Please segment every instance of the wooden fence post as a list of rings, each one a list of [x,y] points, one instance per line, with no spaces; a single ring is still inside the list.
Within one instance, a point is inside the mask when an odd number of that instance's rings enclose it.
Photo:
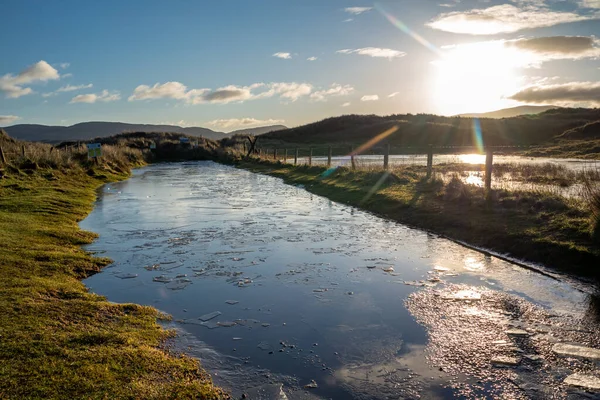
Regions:
[[[288,150],[286,147],[284,150],[284,163],[287,163],[288,154]]]
[[[277,159],[277,155],[278,149],[276,148],[274,148],[273,155],[273,159],[275,160]]]
[[[328,149],[328,154],[327,167],[329,168],[331,167],[332,157],[332,148],[330,145]]]
[[[7,164],[5,156],[1,146],[0,147],[0,160],[1,160],[3,164]]]
[[[351,167],[353,171],[354,169],[355,171],[356,167],[354,152],[354,147],[352,147],[351,150]]]
[[[489,193],[491,189],[492,174],[493,166],[493,149],[489,147],[486,150],[486,156],[485,177],[485,191]]]
[[[390,148],[390,144],[388,143],[386,147],[385,153],[384,156],[384,170],[388,170],[389,166],[389,160]]]
[[[312,159],[313,149],[311,146],[309,149],[309,154],[308,165],[311,166],[312,166]]]
[[[297,165],[298,157],[298,148],[295,148],[294,163],[294,165]]]
[[[26,154],[25,147],[26,146],[22,145],[22,155],[24,158]]]
[[[433,146],[431,145],[430,144],[428,148],[427,159],[427,178],[430,178],[432,174],[433,158]]]

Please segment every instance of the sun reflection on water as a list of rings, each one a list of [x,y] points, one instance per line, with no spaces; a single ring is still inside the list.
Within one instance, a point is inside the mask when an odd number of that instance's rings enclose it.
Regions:
[[[460,162],[470,164],[484,164],[486,156],[481,154],[463,154],[458,156]]]

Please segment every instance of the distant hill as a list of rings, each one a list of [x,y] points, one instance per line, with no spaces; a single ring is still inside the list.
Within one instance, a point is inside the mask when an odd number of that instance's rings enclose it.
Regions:
[[[83,141],[115,135],[124,132],[166,132],[181,133],[194,136],[217,140],[232,136],[236,132],[226,133],[214,131],[210,129],[199,127],[183,127],[172,125],[163,125],[133,124],[117,122],[87,122],[68,126],[52,126],[28,124],[15,125],[3,128],[10,136],[21,140],[47,142],[48,143],[59,143],[65,141],[75,141],[79,140]],[[286,129],[286,127],[278,125],[274,127],[262,127],[242,130],[247,134],[259,135],[263,133],[278,129]]]
[[[479,118],[509,118],[524,115],[538,114],[546,111],[552,109],[561,108],[556,106],[519,106],[517,107],[509,108],[483,113],[477,113],[463,114],[457,115],[458,117]]]
[[[559,137],[565,139],[600,139],[600,120],[597,121],[588,123],[582,126],[567,130]]]
[[[242,129],[227,133],[228,136],[239,135],[261,135],[269,132],[273,132],[288,129],[285,125],[274,125],[270,126],[267,126],[255,128]]]
[[[393,127],[393,132],[383,140],[376,140],[381,144],[389,144],[402,147],[424,147],[431,144],[437,146],[473,146],[479,144],[479,139],[475,140],[473,119],[466,117],[449,117],[424,114],[399,114],[390,116],[367,115],[344,115],[289,129],[262,134],[259,141],[261,146],[277,146],[286,144],[319,145],[360,145],[376,138]],[[554,108],[534,115],[525,115],[500,119],[484,118],[479,121],[484,145],[531,145],[544,143],[552,140],[567,130],[579,127],[592,122],[600,120],[600,109],[570,108]]]

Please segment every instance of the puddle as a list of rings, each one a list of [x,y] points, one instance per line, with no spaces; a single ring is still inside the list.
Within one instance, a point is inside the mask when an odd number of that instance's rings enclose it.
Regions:
[[[173,316],[173,324],[185,333],[176,343],[189,354],[198,357],[213,376],[214,382],[231,390],[236,399],[245,393],[272,393],[292,399],[315,398],[356,399],[485,397],[540,398],[533,395],[552,390],[558,397],[579,398],[584,383],[594,384],[595,363],[585,359],[570,360],[551,351],[556,342],[599,349],[597,323],[600,318],[600,301],[566,282],[561,282],[429,234],[311,194],[302,188],[283,184],[281,180],[209,162],[158,164],[137,170],[131,179],[104,187],[93,212],[80,225],[101,235],[90,247],[115,261],[110,267],[84,281],[94,291],[113,301],[151,305]],[[512,330],[526,331],[526,335],[508,334]]]

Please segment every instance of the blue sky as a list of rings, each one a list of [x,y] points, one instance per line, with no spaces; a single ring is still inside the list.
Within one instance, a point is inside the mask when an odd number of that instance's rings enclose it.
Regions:
[[[333,116],[351,113],[436,113],[450,115],[463,112],[480,112],[524,104],[600,106],[600,43],[596,35],[600,34],[600,0],[516,0],[505,2],[477,0],[393,0],[374,2],[342,0],[188,1],[59,1],[3,0],[3,34],[0,40],[0,126],[22,123],[65,125],[94,120],[203,126],[222,131],[276,123],[294,126]]]

